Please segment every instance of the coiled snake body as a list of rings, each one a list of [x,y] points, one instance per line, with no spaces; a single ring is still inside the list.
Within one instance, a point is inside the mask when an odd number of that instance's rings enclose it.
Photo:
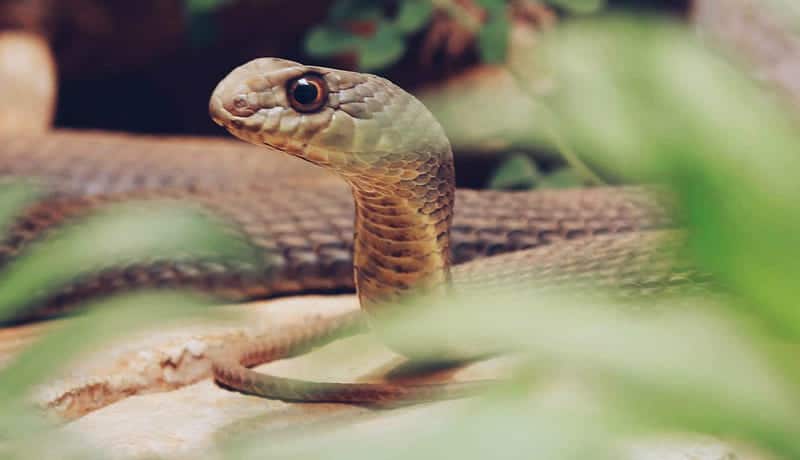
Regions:
[[[664,245],[680,244],[680,234],[659,230],[673,225],[667,198],[645,188],[600,188],[583,190],[528,192],[455,191],[452,155],[448,141],[438,122],[419,101],[391,83],[376,76],[308,66],[279,59],[258,59],[236,69],[220,83],[211,97],[210,112],[216,122],[244,141],[278,150],[320,166],[325,170],[275,156],[265,149],[219,140],[155,139],[57,131],[42,137],[9,138],[0,142],[0,176],[36,178],[48,185],[49,194],[14,223],[0,251],[5,262],[50,228],[108,202],[136,199],[170,199],[195,202],[227,218],[231,225],[271,261],[267,270],[246,273],[234,266],[175,263],[168,260],[134,264],[75,281],[56,298],[19,318],[28,319],[51,315],[71,301],[92,294],[143,286],[192,286],[239,299],[308,291],[356,289],[363,308],[372,319],[409,289],[480,282],[486,272],[521,280],[589,276],[599,282],[653,293],[673,275],[663,264]],[[362,402],[425,400],[442,396],[460,396],[472,386],[328,384],[312,384],[256,374],[243,367],[303,352],[309,346],[364,327],[364,317],[358,314],[323,322],[241,350],[231,350],[214,361],[216,380],[232,389],[284,400]]]

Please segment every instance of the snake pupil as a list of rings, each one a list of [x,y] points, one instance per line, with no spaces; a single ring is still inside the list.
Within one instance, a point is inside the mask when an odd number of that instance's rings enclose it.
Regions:
[[[326,104],[328,92],[326,84],[323,78],[316,74],[306,74],[290,82],[288,88],[290,102],[293,108],[300,112],[311,112],[319,110]]]
[[[294,92],[294,98],[300,103],[304,105],[309,105],[313,103],[317,98],[319,96],[319,92],[316,86],[310,83],[305,79],[299,80]]]

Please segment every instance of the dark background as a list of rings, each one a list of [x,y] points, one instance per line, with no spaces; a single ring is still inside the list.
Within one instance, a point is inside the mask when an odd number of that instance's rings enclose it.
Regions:
[[[264,56],[277,56],[309,63],[353,67],[346,58],[325,62],[308,57],[303,50],[304,38],[310,28],[324,20],[333,2],[328,0],[285,1],[241,0],[227,3],[208,13],[188,13],[183,0],[26,0],[0,0],[0,24],[7,28],[25,27],[40,30],[49,37],[55,52],[59,70],[59,93],[55,123],[60,127],[91,128],[149,133],[222,134],[207,116],[206,101],[215,84],[232,68],[253,58]],[[408,89],[441,81],[479,63],[475,50],[455,58],[444,57],[432,66],[421,66],[415,53],[424,33],[410,37],[407,50],[400,62],[380,71]],[[604,11],[632,10],[686,15],[689,0],[612,0]]]

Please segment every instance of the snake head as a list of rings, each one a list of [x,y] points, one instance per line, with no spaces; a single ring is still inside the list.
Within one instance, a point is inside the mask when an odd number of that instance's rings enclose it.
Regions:
[[[380,173],[401,174],[403,164],[442,160],[436,156],[451,155],[449,143],[440,125],[420,101],[386,79],[373,75],[305,65],[283,59],[261,58],[249,62],[235,69],[218,84],[210,99],[210,114],[214,121],[238,138],[254,144],[265,145],[329,168],[345,176],[364,173],[363,168],[380,168]]]

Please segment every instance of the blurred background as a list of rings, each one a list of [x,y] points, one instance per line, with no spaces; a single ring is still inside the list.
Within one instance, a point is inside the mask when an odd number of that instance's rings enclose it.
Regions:
[[[225,135],[207,116],[207,98],[218,81],[234,67],[256,57],[275,56],[307,63],[380,73],[421,97],[445,126],[459,160],[459,186],[505,188],[560,187],[615,180],[614,176],[597,177],[572,158],[572,168],[564,168],[563,149],[541,139],[542,122],[529,99],[544,95],[553,87],[532,58],[543,33],[579,18],[633,13],[670,19],[690,26],[750,60],[759,74],[785,88],[798,101],[797,63],[791,61],[800,46],[773,24],[774,16],[764,12],[764,5],[753,0],[441,0],[362,1],[358,0],[310,0],[303,3],[283,0],[1,0],[0,27],[5,37],[0,43],[0,132],[47,126],[98,129],[141,133]],[[19,32],[30,36],[20,43]]]
[[[232,68],[256,57],[273,56],[305,62],[381,73],[410,90],[444,82],[482,64],[476,40],[479,30],[470,31],[468,20],[480,24],[494,4],[511,3],[513,25],[534,32],[538,28],[554,24],[556,17],[568,15],[564,8],[552,7],[533,1],[500,1],[456,0],[451,2],[310,0],[303,2],[283,0],[149,0],[133,2],[122,0],[3,0],[0,4],[0,25],[6,30],[24,30],[40,33],[50,45],[58,68],[59,95],[55,117],[57,127],[96,128],[152,133],[221,133],[207,118],[206,103],[211,89]],[[682,18],[688,17],[689,1],[654,0],[650,1],[613,0],[602,9],[609,11],[632,9],[673,14]],[[458,8],[464,18],[448,15],[448,8]]]
[[[631,12],[668,17],[686,23],[718,21],[720,6],[709,0],[609,0],[560,0],[549,2],[522,0],[361,1],[357,0],[158,0],[133,2],[121,0],[1,0],[0,27],[4,32],[25,32],[42,38],[45,49],[14,53],[24,47],[7,36],[0,65],[9,75],[0,89],[7,106],[25,107],[24,118],[52,119],[56,127],[101,129],[142,133],[225,135],[207,116],[207,100],[211,90],[230,69],[256,57],[276,56],[307,63],[379,73],[421,96],[445,125],[460,161],[459,185],[474,187],[572,186],[597,179],[560,169],[563,162],[554,148],[534,141],[533,129],[539,125],[527,99],[502,66],[513,62],[529,84],[541,77],[535,64],[524,58],[534,52],[541,33],[580,16],[599,16]],[[14,132],[21,117],[6,115],[6,130]],[[497,179],[498,168],[511,157],[507,172]],[[704,3],[711,4],[712,13],[697,14]],[[52,69],[54,81],[48,80],[47,69]],[[737,9],[736,5],[721,6],[722,10]],[[491,102],[492,114],[482,108]],[[532,164],[518,155],[538,160]],[[41,63],[51,59],[52,68]]]

